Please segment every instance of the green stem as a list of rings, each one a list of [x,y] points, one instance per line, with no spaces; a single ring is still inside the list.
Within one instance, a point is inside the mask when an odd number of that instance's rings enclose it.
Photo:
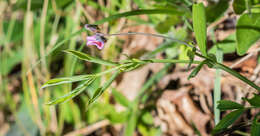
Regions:
[[[190,60],[181,60],[167,59],[150,59],[146,60],[143,61],[145,61],[153,63],[190,63]],[[198,64],[202,61],[193,61],[194,64]]]
[[[249,85],[254,88],[258,91],[260,91],[260,87],[258,86],[253,82],[249,80],[248,79],[237,72],[228,67],[224,65],[219,63],[215,63],[215,67],[218,68],[219,68],[225,71],[238,78]]]

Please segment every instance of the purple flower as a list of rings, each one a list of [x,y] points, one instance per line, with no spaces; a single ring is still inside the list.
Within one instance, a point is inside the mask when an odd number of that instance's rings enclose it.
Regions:
[[[92,36],[88,36],[87,39],[87,43],[86,44],[87,46],[91,45],[95,45],[99,50],[100,48],[100,50],[104,48],[104,45],[107,40],[106,39],[102,34],[98,33],[96,33],[96,34]]]

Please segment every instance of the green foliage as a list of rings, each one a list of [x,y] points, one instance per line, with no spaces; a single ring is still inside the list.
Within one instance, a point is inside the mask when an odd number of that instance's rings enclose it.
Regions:
[[[78,76],[66,77],[53,79],[49,80],[45,83],[44,84],[42,87],[42,88],[58,85],[63,84],[76,82],[89,79],[91,78],[95,78],[95,75],[80,75]]]
[[[75,97],[84,91],[88,85],[89,85],[96,79],[94,78],[90,78],[88,79],[82,83],[76,88],[69,93],[52,101],[46,104],[49,105],[53,105],[60,104],[69,100]]]
[[[155,29],[160,33],[165,33],[169,32],[170,28],[175,25],[179,23],[181,21],[179,15],[172,15],[170,16],[169,16],[163,21],[156,25]]]
[[[179,15],[179,16],[184,14],[184,12],[183,11],[179,11],[175,9],[171,9],[173,8],[169,9],[151,9],[147,10],[149,9],[140,10],[130,11],[126,12],[113,15],[112,15],[108,17],[103,19],[96,22],[94,23],[96,24],[100,24],[114,20],[124,17],[139,15],[147,14],[145,15],[152,14],[168,14]]]
[[[224,40],[217,43],[209,50],[209,53],[216,54],[216,52],[217,48],[221,49],[224,54],[230,53],[234,53],[236,50],[236,43],[235,34],[231,34],[231,35],[224,39]]]
[[[78,51],[72,50],[66,50],[65,52],[73,54],[73,55],[79,59],[95,63],[103,65],[113,66],[117,65],[116,63],[106,60],[101,59],[99,58],[93,57],[89,55]]]
[[[226,115],[214,128],[212,132],[212,134],[216,134],[226,129],[232,124],[244,113],[246,109],[238,109],[236,110],[235,110]]]
[[[246,98],[243,99],[247,101],[249,102],[251,106],[260,107],[260,96],[256,94],[254,94],[254,97],[250,99]]]
[[[259,136],[260,134],[260,124],[259,119],[260,113],[258,113],[254,118],[252,123],[251,130],[251,136]]]
[[[255,42],[259,40],[260,36],[260,14],[256,13],[252,13],[250,14],[246,13],[246,14],[241,15],[237,22],[236,31],[237,49],[237,53],[240,55],[244,55],[247,51]]]
[[[207,22],[213,22],[215,21],[220,17],[227,11],[229,4],[230,3],[226,0],[219,0],[219,1],[213,4],[208,5],[206,8],[206,9]]]
[[[246,1],[244,0],[234,0],[232,4],[234,12],[237,14],[242,14],[246,9]]]
[[[133,135],[137,124],[138,116],[137,111],[133,110],[134,111],[130,111],[130,113],[128,117],[126,125],[125,131],[124,135],[125,133],[125,136],[132,136]]]
[[[227,100],[220,100],[222,101],[218,101],[218,105],[217,108],[221,110],[228,110],[239,109],[243,109],[244,107],[244,106],[235,102]]]
[[[193,27],[195,34],[196,40],[198,44],[200,50],[202,54],[202,55],[207,56],[207,44],[206,46],[207,38],[206,21],[206,17],[205,8],[203,4],[201,3],[197,4],[194,4],[192,8],[192,13]]]
[[[123,106],[128,107],[131,105],[130,101],[122,94],[115,89],[114,87],[112,90],[112,93],[116,101]]]
[[[188,78],[189,79],[195,77],[199,72],[203,66],[205,63],[206,65],[207,60],[205,60],[201,62],[190,74]]]

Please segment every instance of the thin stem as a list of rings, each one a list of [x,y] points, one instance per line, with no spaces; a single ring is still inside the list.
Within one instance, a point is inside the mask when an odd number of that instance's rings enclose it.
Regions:
[[[141,60],[144,61],[152,63],[190,63],[190,60],[181,60],[167,59],[150,59],[146,60]],[[193,61],[194,64],[198,64],[202,61]]]
[[[195,47],[187,43],[174,38],[158,34],[143,33],[141,32],[127,32],[129,33],[124,33],[110,34],[102,34],[105,36],[113,36],[128,35],[142,35],[147,36],[158,37],[171,40],[185,45],[189,47],[193,48]]]
[[[258,91],[260,91],[260,87],[258,86],[253,82],[249,80],[248,79],[237,72],[224,65],[220,63],[215,63],[215,67],[218,68],[219,68],[227,72],[243,81],[249,85],[254,88]]]
[[[158,37],[171,40],[185,45],[189,47],[193,48],[195,47],[185,42],[178,40],[174,38],[158,34],[154,34],[138,32],[128,32],[130,33],[126,33],[108,34],[102,34],[105,36],[112,36],[129,35],[140,35],[149,36]],[[259,88],[256,84],[249,80],[245,77],[241,75],[235,71],[222,64],[214,62],[217,69],[218,68],[219,68],[227,72],[243,81],[252,87],[259,91],[260,91],[260,86]],[[159,63],[188,63],[186,62],[176,62],[176,60],[172,60],[172,62],[169,61],[171,60],[165,60],[167,61],[161,60],[155,60]],[[211,61],[215,61],[205,56],[201,55],[199,49],[197,49],[195,50],[199,52],[195,52],[195,56],[196,55],[201,58],[207,59]]]

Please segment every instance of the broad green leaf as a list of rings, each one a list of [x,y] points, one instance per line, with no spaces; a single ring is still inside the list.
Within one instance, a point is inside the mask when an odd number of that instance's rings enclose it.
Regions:
[[[206,22],[205,8],[203,4],[201,3],[198,4],[193,4],[192,11],[193,28],[195,33],[195,37],[202,55],[207,56],[206,37],[207,39]]]
[[[127,107],[131,105],[130,101],[121,93],[119,92],[114,88],[112,89],[112,93],[116,101],[123,106]]]
[[[143,9],[145,10],[137,10],[125,12],[109,16],[109,17],[103,19],[96,22],[94,23],[97,24],[102,24],[102,23],[111,21],[117,19],[124,17],[139,15],[146,14],[167,14],[180,15],[180,16],[184,14],[184,12],[179,11],[175,9],[148,9],[150,10],[146,9],[147,10]]]
[[[237,14],[242,14],[246,9],[246,5],[245,0],[234,0],[232,5],[233,7],[234,12]]]
[[[236,50],[236,43],[235,34],[232,34],[225,39],[224,40],[217,43],[209,50],[209,53],[216,54],[217,47],[222,50],[224,54],[230,53],[234,53]]]
[[[52,101],[46,104],[49,105],[54,105],[62,103],[67,101],[73,98],[78,95],[85,90],[86,87],[92,83],[95,79],[96,78],[89,78],[91,79],[87,79],[84,83],[81,84],[72,91],[67,94]]]
[[[49,80],[45,83],[44,84],[41,88],[43,88],[53,86],[67,83],[71,83],[80,81],[95,77],[95,75],[78,75],[80,76],[65,77],[61,78],[57,78]]]
[[[260,113],[258,113],[254,118],[253,123],[252,121],[251,132],[251,136],[259,136],[260,134],[260,124],[259,119]]]
[[[260,36],[260,13],[254,13],[248,14],[249,13],[241,15],[237,22],[236,31],[237,49],[237,53],[240,55],[244,55],[247,51],[255,42],[259,40]]]
[[[219,1],[213,4],[208,5],[206,9],[207,22],[213,22],[217,20],[219,18],[227,11],[229,4],[230,3],[226,0],[219,0]]]
[[[188,78],[188,80],[191,78],[195,77],[201,69],[204,64],[206,64],[206,61],[208,60],[205,60],[201,62],[190,74]]]
[[[253,106],[260,107],[260,96],[256,94],[254,94],[254,97],[250,99],[246,98],[244,99],[249,102],[251,106]]]
[[[65,50],[65,52],[73,54],[73,55],[82,60],[83,60],[99,64],[104,65],[114,66],[118,64],[115,63],[107,60],[105,60],[95,57],[89,55],[78,51],[72,50]]]
[[[235,110],[225,116],[215,127],[212,132],[213,135],[222,131],[226,129],[238,119],[243,113],[246,109],[237,109],[239,110]]]
[[[220,100],[222,101],[218,101],[218,105],[217,108],[221,110],[226,110],[239,109],[243,109],[244,107],[244,106],[235,102],[227,100]]]

